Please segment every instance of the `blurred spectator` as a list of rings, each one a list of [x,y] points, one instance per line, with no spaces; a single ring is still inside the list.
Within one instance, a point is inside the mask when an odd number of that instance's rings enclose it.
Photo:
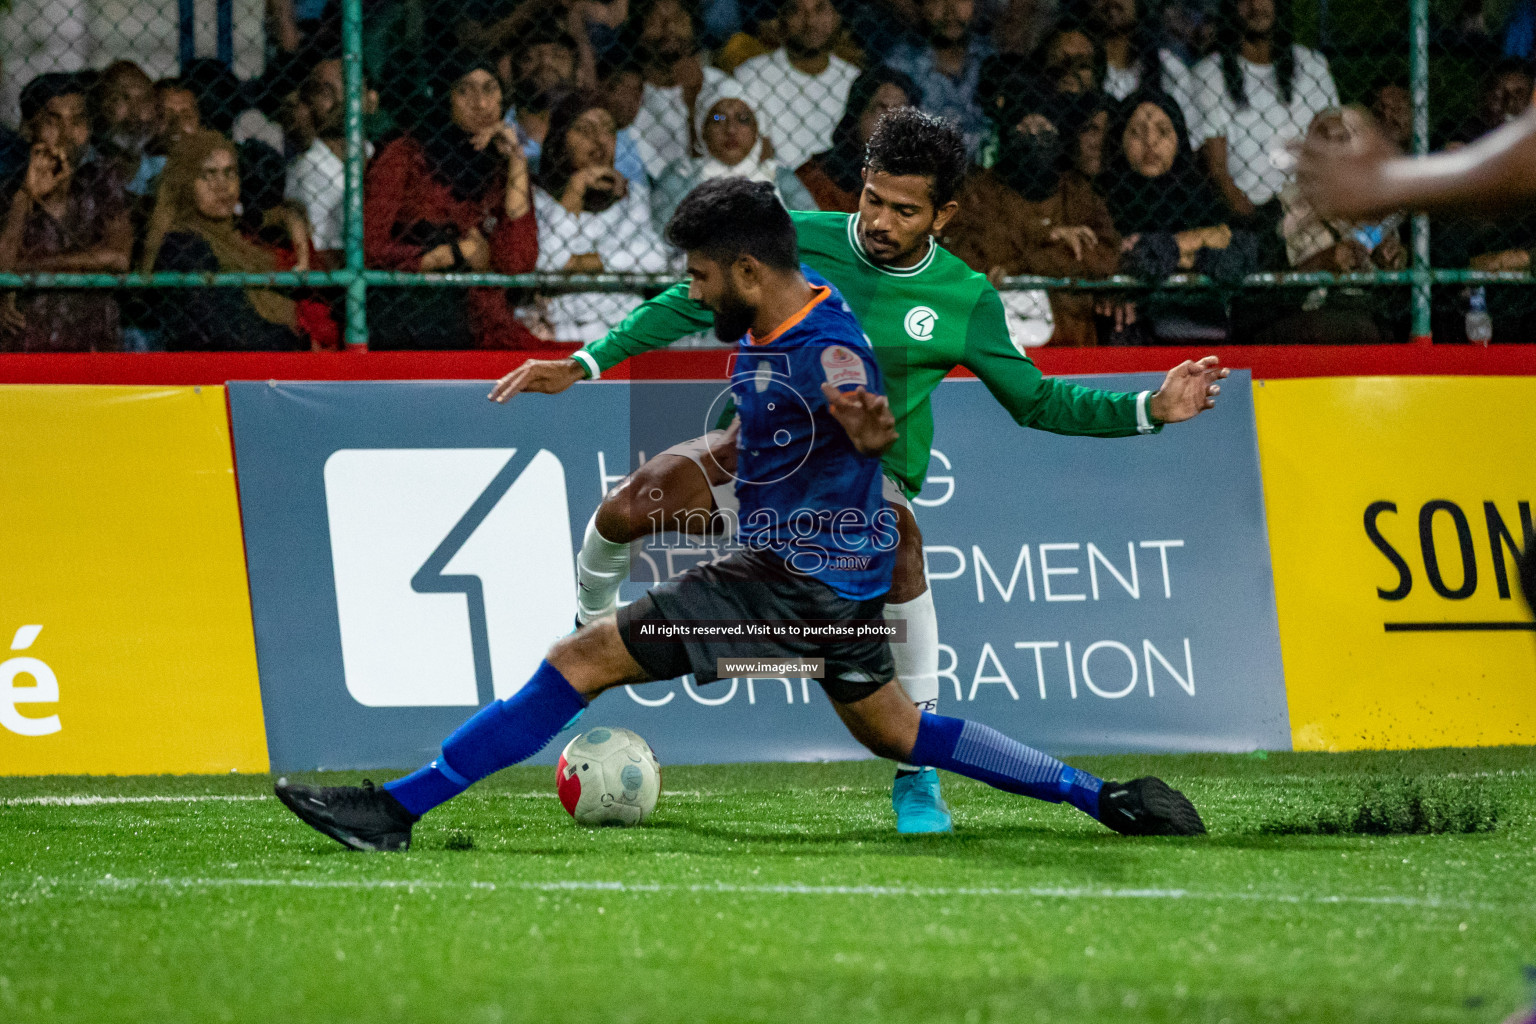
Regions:
[[[196,94],[178,78],[167,78],[156,83],[155,89],[159,112],[158,135],[153,148],[156,153],[168,156],[180,139],[202,128],[202,120]]]
[[[626,40],[618,44],[638,57],[644,82],[640,109],[631,128],[646,170],[653,177],[659,177],[671,163],[693,155],[696,141],[690,137],[693,107],[701,89],[728,77],[716,68],[705,66],[697,50],[693,10],[681,0],[640,0],[632,11]]]
[[[1317,113],[1339,105],[1338,92],[1323,55],[1293,42],[1290,0],[1222,0],[1217,51],[1195,65],[1190,76],[1196,114],[1190,135],[1231,213],[1240,218],[1253,218],[1258,207],[1270,204],[1255,225],[1266,231],[1279,221],[1279,209],[1274,197],[1287,182],[1291,160],[1285,145],[1304,136]]]
[[[613,168],[615,123],[598,95],[578,92],[561,100],[553,110],[535,198],[541,242],[537,270],[581,274],[665,271],[669,262],[661,238],[652,226],[648,200]],[[577,293],[550,297],[542,303],[535,333],[552,340],[587,342],[602,336],[640,302],[636,296],[608,293]]]
[[[1109,108],[1105,103],[1102,96],[1086,96],[1077,100],[1075,107],[1076,114],[1068,140],[1068,149],[1070,168],[1067,174],[1074,174],[1093,186],[1102,171],[1105,141],[1110,117]]]
[[[960,126],[970,152],[975,155],[987,129],[987,118],[975,100],[982,62],[994,51],[989,39],[973,34],[974,0],[919,0],[919,9],[927,41],[926,45],[902,44],[892,50],[887,63],[910,76],[923,97],[923,109],[930,113],[950,118]]]
[[[599,88],[607,108],[614,119],[616,127],[615,169],[625,176],[632,186],[647,188],[649,179],[632,130],[633,123],[638,115],[643,97],[644,79],[635,61],[622,59],[599,66]]]
[[[852,213],[857,211],[862,188],[865,148],[876,124],[887,111],[904,106],[920,105],[922,97],[907,74],[882,66],[864,72],[851,86],[845,111],[833,133],[831,148],[814,156],[795,171],[819,209]]]
[[[1494,40],[1488,26],[1484,0],[1460,0],[1453,15],[1447,3],[1439,5],[1432,15],[1431,28],[1431,46],[1450,51],[1457,51],[1480,59],[1488,57],[1498,52],[1498,45]]]
[[[1505,56],[1528,61],[1536,58],[1536,0],[1519,0],[1510,8],[1502,33],[1502,48]]]
[[[1492,65],[1483,76],[1476,111],[1472,117],[1451,134],[1449,141],[1453,143],[1469,143],[1515,119],[1530,106],[1536,81],[1529,66],[1524,61],[1506,57]]]
[[[241,208],[238,219],[242,230],[274,247],[291,246],[289,242],[302,238],[306,240],[311,265],[313,248],[306,211],[302,203],[286,199],[287,163],[279,152],[259,140],[252,139],[236,144],[240,173]],[[289,231],[294,215],[303,221],[304,231]]]
[[[1084,23],[1103,54],[1102,88],[1106,94],[1116,100],[1123,100],[1137,91],[1166,93],[1178,103],[1188,121],[1193,115],[1189,90],[1189,73],[1187,67],[1169,49],[1159,46],[1157,28],[1143,0],[1087,0],[1087,14]]]
[[[188,63],[182,70],[180,81],[196,96],[202,125],[227,136],[232,134],[236,120],[248,105],[243,86],[238,77],[220,61],[210,58],[198,58]]]
[[[738,176],[774,184],[787,208],[796,210],[817,209],[814,200],[791,170],[782,166],[769,152],[771,148],[759,131],[757,114],[751,103],[752,97],[741,82],[729,78],[703,91],[696,105],[696,133],[703,143],[704,158],[675,163],[658,179],[651,196],[652,220],[659,236],[683,197],[702,182],[728,176]]]
[[[579,54],[575,40],[557,24],[545,23],[534,27],[517,41],[504,60],[510,65],[502,80],[513,101],[505,116],[506,123],[515,127],[532,173],[536,173],[548,125],[550,111],[556,100],[576,86]]]
[[[153,155],[148,150],[158,134],[159,109],[153,82],[137,64],[127,60],[114,62],[101,73],[94,94],[93,114],[94,128],[93,147],[98,158],[112,165],[126,183],[125,187],[130,196],[141,197],[151,194],[155,182],[165,165],[166,157]]]
[[[288,80],[283,69],[275,67],[272,75],[248,87],[226,64],[214,58],[197,58],[183,65],[180,79],[197,96],[202,124],[238,142],[257,139],[280,151],[284,149],[283,129],[253,104],[254,98],[271,98],[270,110],[276,114],[276,99],[267,95],[275,90],[280,95],[285,94],[297,84]],[[296,66],[297,61],[289,61],[286,66]]]
[[[316,249],[315,269],[334,269],[344,264],[345,157],[346,149],[343,69],[341,59],[329,58],[317,62],[301,89],[301,101],[311,115],[316,138],[309,148],[295,159],[286,171],[283,196],[301,205],[307,216]]]
[[[621,25],[627,15],[627,0],[512,0],[508,2],[469,0],[469,2],[441,8],[458,14],[453,33],[460,47],[490,54],[509,54],[517,63],[526,55],[527,46],[554,43],[568,49],[574,57],[573,81],[590,88],[595,81],[596,51],[593,42],[594,33],[607,36]],[[503,76],[504,92],[510,97],[517,75]],[[432,31],[432,18],[429,14],[428,31]]]
[[[769,54],[783,45],[786,29],[783,16],[779,9],[782,0],[745,0],[743,7],[747,14],[747,23],[741,31],[729,37],[714,53],[714,65],[733,76],[744,62]],[[865,53],[853,41],[849,32],[840,27],[829,45],[831,51],[844,61],[856,67],[863,65]],[[846,26],[847,9],[858,10],[859,5],[848,0],[835,5],[840,25]]]
[[[736,70],[736,78],[745,86],[751,104],[760,116],[759,131],[772,142],[774,154],[780,165],[793,169],[830,145],[840,112],[845,108],[850,87],[859,73],[856,67],[831,52],[842,28],[840,16],[830,0],[782,0],[777,12],[783,47],[745,62]]]
[[[1034,50],[1059,21],[1060,8],[1066,5],[1066,0],[991,0],[983,3],[983,9],[989,13],[993,24],[992,33],[997,50],[1002,53],[1022,56]]]
[[[91,132],[87,106],[88,78],[80,74],[54,73],[35,77],[20,93],[23,127],[31,143],[28,166],[10,202],[0,238],[0,269],[9,272],[94,272],[123,273],[129,269],[133,238],[121,176],[106,162],[85,159]],[[21,294],[0,320],[0,351],[120,351],[119,307],[113,293],[105,290],[73,291],[43,289]]]
[[[1121,241],[1104,203],[1083,175],[1064,173],[1071,164],[1068,147],[1077,134],[1084,116],[1069,98],[1053,97],[1009,108],[1004,120],[1013,122],[1002,132],[996,165],[989,169],[975,169],[968,177],[959,195],[959,210],[946,227],[942,244],[972,267],[996,282],[1005,277],[1025,274],[1055,277],[1100,278],[1115,274],[1119,261]],[[1086,293],[1052,292],[1048,312],[1039,308],[1038,292],[1002,292],[1014,333],[1025,345],[1043,343],[1067,346],[1097,345],[1093,295]]]
[[[1099,91],[1101,87],[1100,76],[1104,61],[1104,54],[1086,31],[1070,23],[1063,23],[1047,33],[1027,62],[1027,68],[1037,69],[1050,88],[1058,93],[1077,94]]]
[[[527,161],[512,128],[504,124],[501,91],[492,63],[464,50],[448,55],[441,69],[450,87],[441,92],[436,110],[412,133],[397,138],[383,148],[368,169],[365,184],[365,257],[372,268],[421,272],[467,271],[527,272],[533,269],[538,247],[537,230],[529,201]],[[369,291],[370,346],[384,348],[518,347],[532,341],[513,316],[505,290],[438,288],[407,290],[376,288]]]
[[[1293,181],[1280,190],[1280,199],[1284,213],[1280,228],[1291,270],[1342,273],[1405,269],[1409,260],[1398,231],[1405,218],[1400,213],[1375,224],[1322,219],[1312,208]],[[1299,308],[1284,311],[1284,304],[1293,301],[1289,295],[1277,295],[1268,299],[1269,314],[1252,336],[1255,343],[1345,344],[1350,343],[1385,343],[1393,340],[1386,291],[1351,287],[1316,288],[1300,300]],[[1320,112],[1309,128],[1308,139],[1345,147],[1360,138],[1368,126],[1369,115],[1359,108],[1351,107]]]
[[[29,162],[30,148],[24,136],[5,124],[0,124],[0,196],[8,198],[18,183]],[[0,67],[0,82],[5,82],[4,70]]]
[[[1132,96],[1111,121],[1106,142],[1105,197],[1115,227],[1123,235],[1121,272],[1155,280],[1183,270],[1204,273],[1225,281],[1239,280],[1257,266],[1257,242],[1251,232],[1231,227],[1231,214],[1194,163],[1179,106],[1165,95]],[[1158,293],[1138,305],[1140,318],[1129,318],[1123,305],[1116,312],[1117,343],[1180,339],[1218,340],[1226,335],[1225,313],[1219,300],[1194,293]]]
[[[1190,68],[1209,53],[1215,42],[1215,28],[1213,19],[1209,15],[1206,0],[1169,0],[1161,7],[1161,27],[1163,40],[1170,51],[1186,68]]]
[[[1369,95],[1370,109],[1383,133],[1392,142],[1405,152],[1410,151],[1412,144],[1413,114],[1410,95],[1406,87],[1394,81],[1386,81],[1376,86]]]
[[[306,41],[313,38],[320,30],[324,18],[329,12],[333,18],[339,13],[339,5],[330,0],[265,0],[267,29],[273,45],[281,52],[292,53],[298,52]]]
[[[193,273],[232,272],[264,273],[284,269],[307,270],[308,244],[302,219],[294,216],[286,221],[291,251],[283,257],[240,233],[235,218],[241,203],[239,155],[233,142],[213,131],[201,130],[184,138],[172,154],[164,172],[145,241],[143,270]],[[161,306],[161,323],[168,350],[290,350],[308,348],[310,332],[325,338],[336,333],[322,306],[303,317],[295,301],[273,290],[261,288],[194,287],[165,296]]]

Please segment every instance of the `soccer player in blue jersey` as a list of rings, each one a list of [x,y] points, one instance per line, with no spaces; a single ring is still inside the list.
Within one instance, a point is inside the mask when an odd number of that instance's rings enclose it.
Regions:
[[[1119,831],[1140,834],[1199,834],[1205,829],[1190,801],[1155,778],[1110,786],[979,723],[918,711],[896,679],[889,645],[880,637],[851,635],[861,623],[879,627],[899,542],[895,518],[882,496],[881,457],[899,436],[870,344],[839,293],[800,265],[794,225],[769,184],[728,177],[705,183],[683,200],[667,229],[668,241],[686,253],[691,297],[712,309],[719,337],[739,342],[731,388],[741,420],[736,476],[742,550],[653,588],[639,600],[557,641],[530,680],[514,695],[480,710],[445,741],[439,759],[382,789],[276,784],[277,796],[307,824],[357,850],[408,849],[414,821],[477,781],[538,752],[599,694],[615,687],[693,674],[700,685],[718,680],[719,658],[824,658],[822,686],[851,733],[877,755],[963,774],[1011,792],[1074,805]],[[664,626],[703,622],[819,624],[840,638],[829,642],[799,631],[744,638],[668,634]]]

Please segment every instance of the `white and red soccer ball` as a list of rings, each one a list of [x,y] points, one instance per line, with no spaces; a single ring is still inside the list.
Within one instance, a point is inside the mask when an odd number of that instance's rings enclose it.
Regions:
[[[614,727],[594,727],[573,738],[561,753],[557,768],[557,791],[562,806],[578,823],[589,826],[632,826],[644,822],[655,808],[660,792],[661,774],[659,762],[647,742],[631,730]]]

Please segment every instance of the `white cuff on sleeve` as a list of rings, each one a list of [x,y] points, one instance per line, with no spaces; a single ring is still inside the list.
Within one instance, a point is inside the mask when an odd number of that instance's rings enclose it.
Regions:
[[[579,360],[587,367],[589,375],[589,379],[596,380],[600,378],[601,372],[599,365],[593,356],[584,349],[578,349],[572,353],[572,358]]]
[[[1151,433],[1156,429],[1149,416],[1148,407],[1151,391],[1143,391],[1138,395],[1136,404],[1137,426],[1138,433],[1143,434]]]

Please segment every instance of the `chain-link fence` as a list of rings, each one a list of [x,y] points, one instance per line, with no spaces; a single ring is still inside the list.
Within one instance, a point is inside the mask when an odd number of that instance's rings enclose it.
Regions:
[[[1294,187],[1288,143],[1314,133],[1340,140],[1379,130],[1407,152],[1461,146],[1513,118],[1532,101],[1536,3],[1366,0],[664,0],[178,0],[9,0],[0,91],[0,156],[7,216],[0,243],[0,351],[369,348],[508,348],[596,339],[682,271],[662,237],[673,208],[698,182],[733,174],[772,182],[791,210],[857,211],[864,144],[882,112],[908,103],[953,120],[974,163],[939,237],[948,249],[1000,284],[1021,345],[1333,342],[1530,340],[1536,293],[1526,282],[1536,227],[1529,219],[1416,221],[1402,212],[1368,224],[1320,219]]]

